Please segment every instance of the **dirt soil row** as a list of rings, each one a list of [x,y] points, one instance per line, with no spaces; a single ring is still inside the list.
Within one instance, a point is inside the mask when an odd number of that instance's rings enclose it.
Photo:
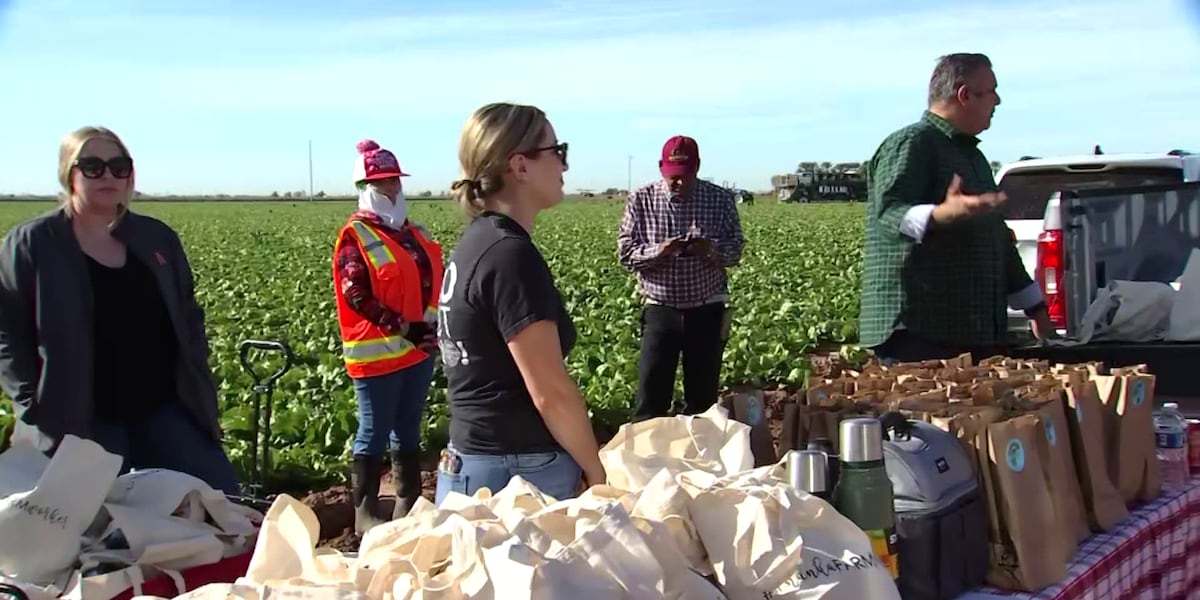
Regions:
[[[346,552],[357,551],[362,538],[353,531],[354,511],[349,486],[339,485],[311,493],[302,498],[302,502],[313,508],[321,524],[319,547],[327,547]],[[798,392],[794,390],[774,389],[763,391],[765,414],[773,443],[777,449],[782,428],[783,403],[790,401]],[[433,502],[436,486],[436,469],[439,451],[426,452],[422,462],[422,495]],[[381,505],[385,513],[390,513],[394,502],[394,488],[390,475],[384,473],[381,484]],[[823,374],[830,369],[830,354],[826,352],[812,355],[809,360],[814,373]],[[604,445],[611,437],[613,432],[597,431],[598,441]]]

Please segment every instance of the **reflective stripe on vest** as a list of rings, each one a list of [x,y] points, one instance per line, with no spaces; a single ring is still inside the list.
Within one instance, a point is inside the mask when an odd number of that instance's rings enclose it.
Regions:
[[[395,261],[393,254],[386,244],[376,233],[373,229],[360,221],[355,220],[352,224],[353,229],[363,247],[368,259],[376,270]]]
[[[385,360],[399,357],[413,349],[412,343],[403,336],[391,336],[383,338],[359,341],[343,341],[343,356],[346,363],[355,364]]]
[[[360,221],[353,221],[351,226],[363,247],[369,261],[376,271],[384,266],[396,261],[390,249],[373,229]],[[437,305],[425,307],[424,316],[424,321],[431,324],[436,323],[438,318]],[[427,235],[423,229],[415,225],[411,225],[423,235]]]

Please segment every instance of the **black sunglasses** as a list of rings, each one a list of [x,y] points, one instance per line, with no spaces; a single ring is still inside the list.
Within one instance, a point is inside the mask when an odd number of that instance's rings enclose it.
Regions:
[[[538,153],[549,150],[553,151],[560,161],[563,166],[567,167],[568,143],[564,142],[555,145],[536,148],[520,154],[532,159],[535,158]]]
[[[84,157],[76,160],[73,165],[78,167],[85,178],[94,179],[102,177],[106,169],[117,179],[129,178],[133,170],[133,160],[129,157],[117,157],[107,160],[96,157]]]

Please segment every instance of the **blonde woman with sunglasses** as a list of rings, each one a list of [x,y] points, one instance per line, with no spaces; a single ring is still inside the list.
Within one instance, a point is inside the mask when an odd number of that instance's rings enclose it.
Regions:
[[[585,403],[563,360],[577,341],[577,332],[545,260],[532,239],[536,216],[563,201],[563,176],[568,167],[566,143],[560,142],[544,112],[534,106],[497,103],[481,107],[471,115],[460,136],[459,155],[462,178],[453,185],[454,195],[470,221],[451,255],[439,300],[438,336],[447,383],[450,414],[449,443],[438,471],[435,501],[439,506],[450,492],[471,495],[484,486],[496,493],[518,475],[554,499],[565,499],[607,479]]]
[[[0,387],[13,400],[16,416],[12,443],[30,443],[51,455],[67,433],[92,440],[125,459],[122,473],[132,468],[164,468],[189,474],[230,495],[238,492],[237,478],[221,444],[216,388],[208,365],[209,352],[203,311],[195,299],[193,275],[179,236],[165,223],[129,210],[135,187],[134,162],[121,138],[104,127],[85,127],[68,134],[61,142],[58,169],[63,201],[57,209],[12,228],[0,243]]]

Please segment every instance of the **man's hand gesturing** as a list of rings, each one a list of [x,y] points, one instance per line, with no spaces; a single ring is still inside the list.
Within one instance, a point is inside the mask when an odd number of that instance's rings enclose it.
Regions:
[[[945,200],[936,206],[932,214],[933,220],[940,224],[946,224],[988,212],[1004,203],[1007,198],[1003,191],[985,193],[977,195],[964,194],[961,190],[962,179],[958,174],[954,174],[946,194]]]

